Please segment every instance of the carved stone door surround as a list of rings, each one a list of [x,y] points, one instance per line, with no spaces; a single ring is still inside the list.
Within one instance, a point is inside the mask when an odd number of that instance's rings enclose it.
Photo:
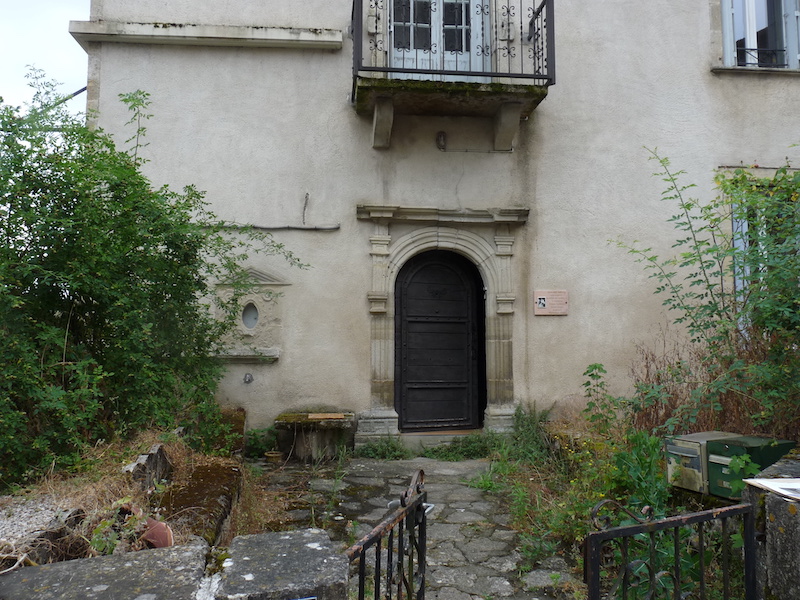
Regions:
[[[513,248],[516,228],[527,222],[529,208],[506,208],[475,210],[454,210],[383,205],[357,205],[357,218],[374,222],[373,233],[369,238],[372,261],[372,288],[367,294],[371,323],[371,408],[360,415],[356,443],[362,443],[398,433],[398,416],[394,408],[394,302],[393,293],[396,277],[402,266],[412,257],[422,252],[437,249],[457,252],[472,261],[477,267],[483,280],[486,296],[486,360],[487,406],[484,418],[484,428],[501,432],[510,429],[515,408],[512,360],[512,340],[515,293],[512,275]],[[411,224],[413,229],[403,228],[404,233],[395,239],[392,234],[392,224]]]

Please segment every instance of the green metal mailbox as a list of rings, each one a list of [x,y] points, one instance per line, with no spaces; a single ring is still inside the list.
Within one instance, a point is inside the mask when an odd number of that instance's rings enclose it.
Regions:
[[[668,437],[665,440],[665,447],[667,462],[667,477],[671,485],[708,495],[708,456],[707,445],[709,441],[727,438],[738,437],[740,434],[718,431],[708,431]]]
[[[776,440],[771,438],[756,436],[740,436],[717,440],[711,440],[707,442],[709,489],[711,494],[727,498],[736,499],[740,498],[740,492],[732,492],[732,483],[742,480],[742,473],[733,473],[730,467],[731,459],[736,456],[749,455],[751,461],[757,465],[762,470],[773,464],[794,448],[795,442],[788,440]]]

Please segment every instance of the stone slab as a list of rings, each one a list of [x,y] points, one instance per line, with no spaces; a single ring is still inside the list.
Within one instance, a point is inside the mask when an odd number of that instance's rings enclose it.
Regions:
[[[574,578],[568,573],[562,570],[542,569],[535,569],[524,576],[523,582],[528,590],[534,592],[548,592],[558,588],[566,583],[574,583]]]
[[[457,509],[442,517],[442,520],[447,523],[451,523],[464,524],[481,522],[483,520],[483,516],[471,511],[468,511],[464,509]]]
[[[327,533],[317,528],[296,531],[240,536],[234,539],[229,550],[230,558],[225,561],[220,586],[216,595],[217,600],[279,600],[313,598],[320,600],[346,600],[347,596],[349,561],[341,550],[334,547]]]
[[[194,600],[204,574],[208,545],[202,540],[197,539],[187,545],[63,562],[35,567],[27,567],[0,577],[0,597],[4,600]]]

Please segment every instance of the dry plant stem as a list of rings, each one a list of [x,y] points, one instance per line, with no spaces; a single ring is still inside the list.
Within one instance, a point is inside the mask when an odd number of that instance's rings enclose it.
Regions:
[[[19,568],[24,565],[27,566],[37,566],[39,565],[29,558],[27,553],[22,553],[21,555],[9,554],[0,554],[0,561],[9,560],[16,560],[15,564],[11,567],[0,571],[0,575],[3,575]]]
[[[98,555],[91,549],[90,542],[93,529],[112,512],[116,512],[111,507],[122,498],[129,498],[132,504],[145,508],[151,504],[151,494],[131,479],[129,474],[122,472],[122,467],[157,443],[161,443],[163,432],[149,431],[140,434],[131,440],[96,445],[88,451],[84,457],[86,464],[91,466],[86,472],[70,474],[51,472],[29,491],[33,495],[47,495],[58,499],[59,509],[81,508],[87,516],[72,534],[85,548],[81,555]],[[197,454],[189,449],[180,439],[164,443],[165,450],[174,469],[173,485],[186,484],[197,465],[222,459]],[[178,524],[170,523],[176,540],[185,539],[189,534]]]

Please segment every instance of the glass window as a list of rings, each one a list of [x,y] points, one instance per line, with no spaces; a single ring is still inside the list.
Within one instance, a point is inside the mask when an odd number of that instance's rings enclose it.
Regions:
[[[453,76],[462,77],[458,73],[485,72],[491,70],[491,57],[490,46],[492,42],[490,22],[490,3],[485,0],[390,0],[388,4],[389,30],[391,37],[391,52],[389,58],[391,67],[409,70],[409,77],[416,77],[412,70],[434,74],[438,71],[446,71],[445,77]],[[521,4],[507,3],[501,8],[508,13],[524,13]],[[497,11],[502,11],[499,5]]]
[[[395,49],[402,50],[419,49],[428,51],[431,47],[431,36],[432,14],[431,0],[395,0],[393,11],[394,24],[393,28],[394,32],[393,44]]]
[[[444,45],[445,51],[458,52],[470,51],[470,21],[469,2],[464,2],[459,0],[451,1],[445,0],[444,5],[443,25]]]
[[[785,46],[783,40],[783,29],[781,0],[734,0],[734,34],[736,47],[737,65],[741,66],[778,67],[786,67]]]
[[[789,64],[794,68],[800,68],[800,40],[800,0],[794,0],[792,10],[789,15],[787,31],[787,35],[793,41],[788,45],[796,50],[796,54],[794,58],[794,64],[790,55],[789,58]]]
[[[253,302],[249,302],[244,308],[242,312],[242,321],[247,329],[254,329],[258,322],[259,318],[259,312],[257,308]]]
[[[800,45],[798,34],[798,0],[722,0],[723,14],[724,59],[725,66],[733,66],[767,68],[798,68],[798,52]]]

